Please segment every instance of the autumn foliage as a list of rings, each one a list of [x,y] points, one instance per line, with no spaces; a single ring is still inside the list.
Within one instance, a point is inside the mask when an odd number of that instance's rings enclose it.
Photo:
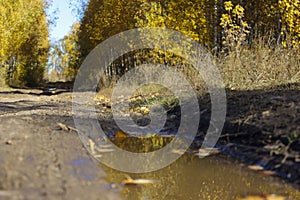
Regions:
[[[231,60],[232,55],[235,58],[231,64],[239,67],[243,66],[247,66],[248,63],[242,63],[242,58],[246,57],[247,51],[252,53],[247,56],[250,58],[255,51],[255,47],[261,45],[270,49],[266,51],[277,56],[277,51],[287,51],[283,48],[299,49],[299,18],[299,0],[277,0],[257,1],[253,0],[245,1],[224,1],[196,0],[188,1],[180,0],[162,1],[158,0],[152,1],[140,0],[124,1],[108,0],[104,1],[100,0],[90,0],[83,13],[78,33],[77,43],[80,57],[74,69],[78,69],[80,65],[89,52],[100,43],[110,37],[116,34],[133,28],[154,27],[161,27],[179,31],[192,38],[217,55],[219,60],[224,59]],[[185,65],[184,60],[167,51],[159,49],[145,50],[125,55],[120,58],[112,64],[106,73],[106,78],[116,76],[117,78],[131,68],[146,62],[152,62],[164,64],[183,64],[185,71],[189,71],[188,76],[195,74],[189,70],[190,66]],[[228,63],[225,60],[218,63]],[[271,63],[264,64],[269,67]],[[263,40],[267,44],[261,44]],[[262,71],[253,69],[255,71]]]
[[[74,24],[72,30],[65,37],[53,44],[50,54],[50,64],[67,80],[74,80],[81,64],[88,54],[100,43],[112,36],[121,32],[135,28],[152,27],[161,27],[179,31],[195,40],[218,56],[231,56],[232,51],[237,58],[246,52],[242,49],[253,48],[249,51],[253,52],[256,41],[265,41],[266,36],[272,44],[271,51],[278,48],[299,51],[300,41],[300,0],[273,0],[259,1],[255,0],[243,1],[234,0],[230,1],[194,0],[189,1],[183,0],[172,0],[168,1],[154,0],[77,0],[79,7],[79,21]],[[16,1],[8,0],[0,2],[0,73],[10,85],[34,85],[41,82],[47,60],[49,47],[48,30],[49,24],[46,20],[45,9],[50,2],[41,0],[20,0]],[[141,63],[153,62],[165,64],[181,64],[188,68],[185,64],[183,59],[165,50],[156,49],[152,50],[148,49],[130,53],[121,57],[113,63],[106,72],[106,78],[111,80],[116,79],[130,69]],[[107,80],[100,80],[104,83]]]
[[[46,16],[45,9],[48,5],[48,1],[38,0],[6,0],[0,2],[0,60],[1,82],[5,82],[14,86],[20,86],[24,85],[31,86],[39,84],[42,80],[45,68],[48,58],[49,42],[48,22]]]

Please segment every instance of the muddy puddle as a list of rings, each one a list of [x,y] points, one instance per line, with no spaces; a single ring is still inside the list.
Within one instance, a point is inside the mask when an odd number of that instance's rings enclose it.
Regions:
[[[243,166],[238,162],[224,155],[213,156],[202,159],[191,155],[186,154],[180,158],[173,164],[165,168],[158,171],[145,174],[129,174],[120,172],[101,165],[104,169],[107,175],[106,180],[111,183],[110,188],[117,191],[123,199],[130,200],[160,200],[164,199],[185,200],[231,200],[250,195],[266,195],[275,194],[287,197],[292,200],[296,200],[300,199],[300,191],[287,184],[278,178],[269,176],[263,175],[258,172],[249,170],[247,167]],[[154,180],[152,184],[136,185],[121,185],[122,181],[126,180],[128,175],[133,179],[141,179]]]
[[[201,159],[197,156],[190,154],[184,154],[175,162],[169,166],[154,172],[142,174],[130,174],[111,169],[100,163],[106,174],[105,180],[111,184],[106,187],[118,193],[122,199],[129,200],[168,200],[172,199],[177,200],[232,200],[252,195],[269,195],[274,194],[286,197],[292,200],[300,200],[300,191],[275,176],[266,175],[261,172],[251,170],[246,166],[224,154],[219,154],[206,157]],[[145,184],[132,184],[126,185],[128,179],[149,181],[151,183]]]

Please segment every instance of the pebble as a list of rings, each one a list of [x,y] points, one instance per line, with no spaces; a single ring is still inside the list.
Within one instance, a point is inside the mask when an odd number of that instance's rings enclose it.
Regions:
[[[12,145],[13,144],[12,140],[9,140],[4,143],[7,145]]]

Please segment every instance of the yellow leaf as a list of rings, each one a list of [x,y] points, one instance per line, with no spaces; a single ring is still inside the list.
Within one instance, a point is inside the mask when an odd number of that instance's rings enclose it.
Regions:
[[[249,165],[248,168],[255,171],[260,171],[264,169],[262,166],[256,165]]]
[[[233,5],[231,1],[226,1],[225,3],[224,1],[224,6],[226,11],[228,11],[232,10]]]
[[[150,111],[147,107],[141,107],[140,109],[143,114],[145,115],[151,112]]]
[[[236,200],[287,200],[287,198],[285,197],[272,194],[273,195],[268,195],[252,196],[248,196],[243,198],[239,198]]]
[[[157,180],[143,179],[132,179],[130,176],[126,175],[127,179],[122,181],[122,184],[127,185],[142,185],[149,184],[153,184],[158,182]]]
[[[118,131],[115,137],[117,139],[123,138],[127,138],[128,136],[128,134],[122,131]]]

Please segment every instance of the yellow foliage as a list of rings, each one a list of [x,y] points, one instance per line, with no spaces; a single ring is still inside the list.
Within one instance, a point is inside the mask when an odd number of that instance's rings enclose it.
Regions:
[[[224,2],[224,7],[226,11],[231,11],[233,7],[233,5],[231,1],[228,1]]]
[[[284,41],[283,39],[282,44],[284,47],[290,46],[298,48],[300,48],[300,0],[280,0],[278,3],[281,14],[281,20],[282,26],[281,33],[284,37]],[[288,37],[290,37],[288,42]]]
[[[244,15],[244,9],[242,6],[238,5],[235,5],[237,6],[233,9],[232,13],[235,14],[240,20]]]
[[[234,48],[237,50],[242,44],[245,40],[250,31],[249,30],[250,28],[247,22],[243,20],[244,16],[244,9],[241,5],[237,5],[233,8],[232,2],[227,0],[224,4],[225,9],[228,13],[222,14],[220,21],[221,21],[220,25],[221,25],[223,29],[225,34],[223,37],[223,45],[228,48]]]
[[[0,57],[0,65],[6,65],[9,75],[7,79],[8,84],[18,86],[26,84],[27,85],[36,85],[42,80],[45,66],[47,62],[47,54],[49,49],[48,26],[45,10],[48,1],[35,0],[29,1],[25,0],[11,1],[0,1]],[[11,64],[10,60],[14,60],[14,65]]]

